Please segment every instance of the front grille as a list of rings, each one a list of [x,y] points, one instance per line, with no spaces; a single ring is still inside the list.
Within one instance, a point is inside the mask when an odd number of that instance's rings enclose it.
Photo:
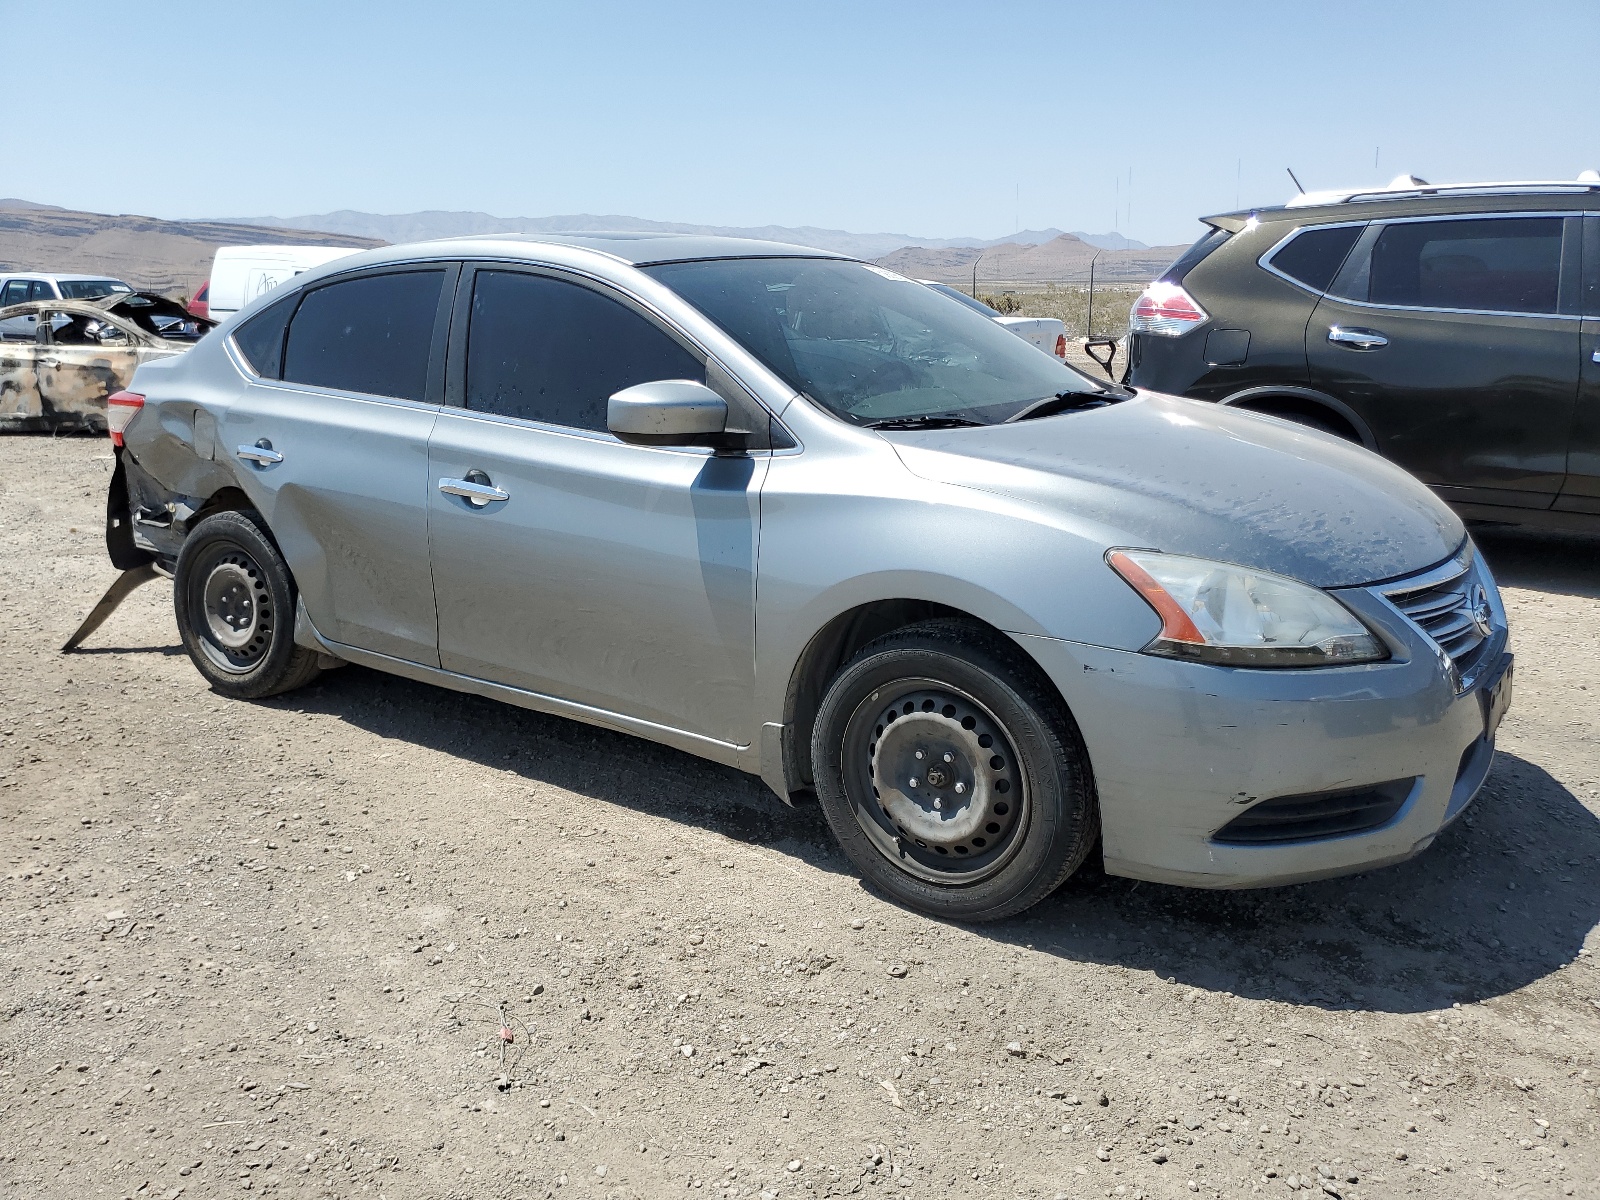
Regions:
[[[1369,831],[1387,823],[1396,816],[1415,787],[1414,777],[1358,788],[1276,798],[1256,804],[1215,833],[1212,840],[1220,844],[1255,845],[1305,841]]]
[[[1478,557],[1470,547],[1464,554],[1439,569],[1381,588],[1386,598],[1421,630],[1451,661],[1464,687],[1490,644],[1497,615],[1492,604],[1493,584],[1484,578]]]

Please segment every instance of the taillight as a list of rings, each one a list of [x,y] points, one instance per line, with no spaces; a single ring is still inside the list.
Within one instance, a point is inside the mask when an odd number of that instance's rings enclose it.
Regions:
[[[1067,351],[1067,340],[1065,334],[1058,334],[1055,346],[1055,354],[1058,358],[1065,359]]]
[[[1129,330],[1134,333],[1147,333],[1170,337],[1180,336],[1208,320],[1208,314],[1180,285],[1158,281],[1148,286],[1134,304],[1130,315]]]
[[[108,397],[107,421],[109,434],[114,444],[119,447],[124,445],[123,434],[129,424],[142,408],[145,402],[143,395],[126,391],[120,391]]]

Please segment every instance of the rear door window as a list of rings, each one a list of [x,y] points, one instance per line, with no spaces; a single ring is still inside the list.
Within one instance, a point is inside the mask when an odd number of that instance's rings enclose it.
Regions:
[[[706,380],[703,363],[657,325],[622,303],[582,285],[542,275],[513,271],[479,270],[474,278],[466,357],[465,408],[589,431],[606,431],[608,400],[613,393],[635,384],[666,379]]]
[[[285,345],[282,376],[285,381],[371,395],[422,402],[426,396],[430,350],[445,272],[441,268],[367,275],[322,286],[306,293],[291,321]]]
[[[1372,244],[1370,262],[1366,266],[1365,295],[1352,297],[1381,305],[1437,309],[1554,315],[1558,310],[1563,221],[1560,216],[1546,217],[1478,218],[1398,222],[1385,226]]]
[[[25,302],[28,296],[29,286],[28,280],[11,280],[6,283],[4,289],[0,293],[0,307],[7,307]]]
[[[1327,290],[1363,229],[1360,224],[1301,230],[1267,259],[1271,267],[1313,290],[1320,292]]]

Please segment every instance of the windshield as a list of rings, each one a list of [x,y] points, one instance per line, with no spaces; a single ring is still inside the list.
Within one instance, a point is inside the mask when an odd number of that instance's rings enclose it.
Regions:
[[[104,297],[112,294],[132,291],[130,286],[122,282],[114,280],[74,280],[57,282],[64,299],[86,300]]]
[[[838,416],[861,425],[942,417],[984,424],[998,423],[1046,397],[1102,394],[1093,381],[972,310],[919,283],[874,266],[851,261],[796,258],[747,258],[660,264],[643,268],[709,317],[791,386]]]

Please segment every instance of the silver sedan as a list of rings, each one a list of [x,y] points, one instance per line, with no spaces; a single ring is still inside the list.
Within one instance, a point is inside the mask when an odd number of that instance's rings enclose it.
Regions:
[[[110,408],[118,453],[107,539],[117,566],[173,573],[177,624],[195,665],[219,693],[252,698],[285,691],[347,661],[638,735],[757,774],[784,800],[814,794],[850,860],[886,895],[926,912],[963,921],[1003,918],[1039,901],[1096,852],[1112,874],[1212,888],[1293,882],[1396,862],[1420,851],[1470,802],[1486,776],[1511,683],[1505,616],[1493,581],[1457,518],[1420,483],[1366,450],[1277,420],[1093,381],[935,291],[875,266],[792,246],[694,237],[577,235],[459,240],[379,249],[308,272],[247,308],[182,357],[146,364]]]

